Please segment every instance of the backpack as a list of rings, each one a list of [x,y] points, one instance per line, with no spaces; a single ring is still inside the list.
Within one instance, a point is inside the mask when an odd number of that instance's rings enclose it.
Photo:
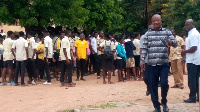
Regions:
[[[113,51],[111,49],[111,41],[109,46],[106,45],[106,41],[105,40],[105,44],[104,55],[104,59],[113,59],[114,57]]]

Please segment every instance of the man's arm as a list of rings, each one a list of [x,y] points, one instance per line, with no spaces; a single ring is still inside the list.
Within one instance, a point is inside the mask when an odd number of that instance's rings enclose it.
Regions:
[[[12,48],[12,53],[15,59],[16,59],[16,56],[14,50],[16,49]]]
[[[27,59],[29,58],[28,47],[25,47]]]
[[[67,64],[70,64],[68,57],[67,58],[67,53],[66,48],[63,48],[63,52],[65,56]]]

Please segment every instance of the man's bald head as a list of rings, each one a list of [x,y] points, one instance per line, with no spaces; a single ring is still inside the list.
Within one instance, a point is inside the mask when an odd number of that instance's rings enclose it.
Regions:
[[[162,24],[162,20],[160,15],[158,14],[156,14],[152,16],[152,23],[153,27],[155,30],[159,30],[161,28]]]
[[[194,25],[194,21],[192,19],[188,19],[187,21],[186,19],[185,26],[186,30],[189,31],[195,27]]]

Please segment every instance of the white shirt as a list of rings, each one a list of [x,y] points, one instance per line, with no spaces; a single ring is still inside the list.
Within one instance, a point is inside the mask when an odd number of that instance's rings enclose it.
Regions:
[[[196,28],[191,29],[188,33],[188,37],[186,39],[186,50],[187,50],[194,46],[197,46],[197,50],[193,53],[186,53],[186,63],[192,63],[196,65],[200,65],[200,57],[199,59],[200,55],[200,35],[198,31],[197,32]]]
[[[133,42],[134,46],[135,44],[136,50],[133,50],[135,56],[136,55],[140,55],[140,47],[139,49],[140,44],[140,40],[138,39],[134,39]]]
[[[28,43],[23,37],[19,37],[19,39],[17,39],[14,43],[12,47],[14,50],[16,47],[16,60],[18,61],[22,61],[27,60],[26,51],[26,47],[28,47]]]
[[[91,54],[94,54],[97,53],[97,39],[95,37],[91,37],[90,40],[92,41],[90,43],[94,51],[94,52],[91,50]],[[96,52],[94,53],[94,52]]]
[[[52,39],[48,36],[47,35],[44,39],[44,44],[45,48],[44,53],[44,57],[46,57],[46,46],[48,49],[48,57],[46,58],[52,58],[53,56],[53,48]]]
[[[12,47],[12,46],[14,42],[11,38],[6,38],[3,42],[3,48],[4,52],[3,57],[3,61],[12,60],[13,60]]]
[[[62,39],[61,43],[60,54],[61,60],[66,60],[66,58],[63,51],[63,48],[66,48],[67,56],[68,59],[71,60],[70,49],[70,44],[69,40],[67,36],[66,36]]]
[[[28,39],[29,43],[28,51],[29,53],[29,58],[32,58],[34,50],[35,48],[36,50],[36,45],[34,37],[30,37],[32,38]],[[35,54],[34,59],[36,59],[36,55]]]

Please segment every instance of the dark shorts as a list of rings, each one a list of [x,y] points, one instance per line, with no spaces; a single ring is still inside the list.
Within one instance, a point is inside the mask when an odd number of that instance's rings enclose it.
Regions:
[[[140,67],[140,55],[136,55],[134,56],[135,62],[135,67]]]
[[[13,60],[6,60],[8,61],[3,61],[3,68],[13,69]]]
[[[116,59],[116,69],[125,69],[126,67],[126,62],[122,59]]]
[[[113,59],[105,59],[102,55],[101,64],[102,62],[102,67],[101,68],[105,70],[113,70]]]

